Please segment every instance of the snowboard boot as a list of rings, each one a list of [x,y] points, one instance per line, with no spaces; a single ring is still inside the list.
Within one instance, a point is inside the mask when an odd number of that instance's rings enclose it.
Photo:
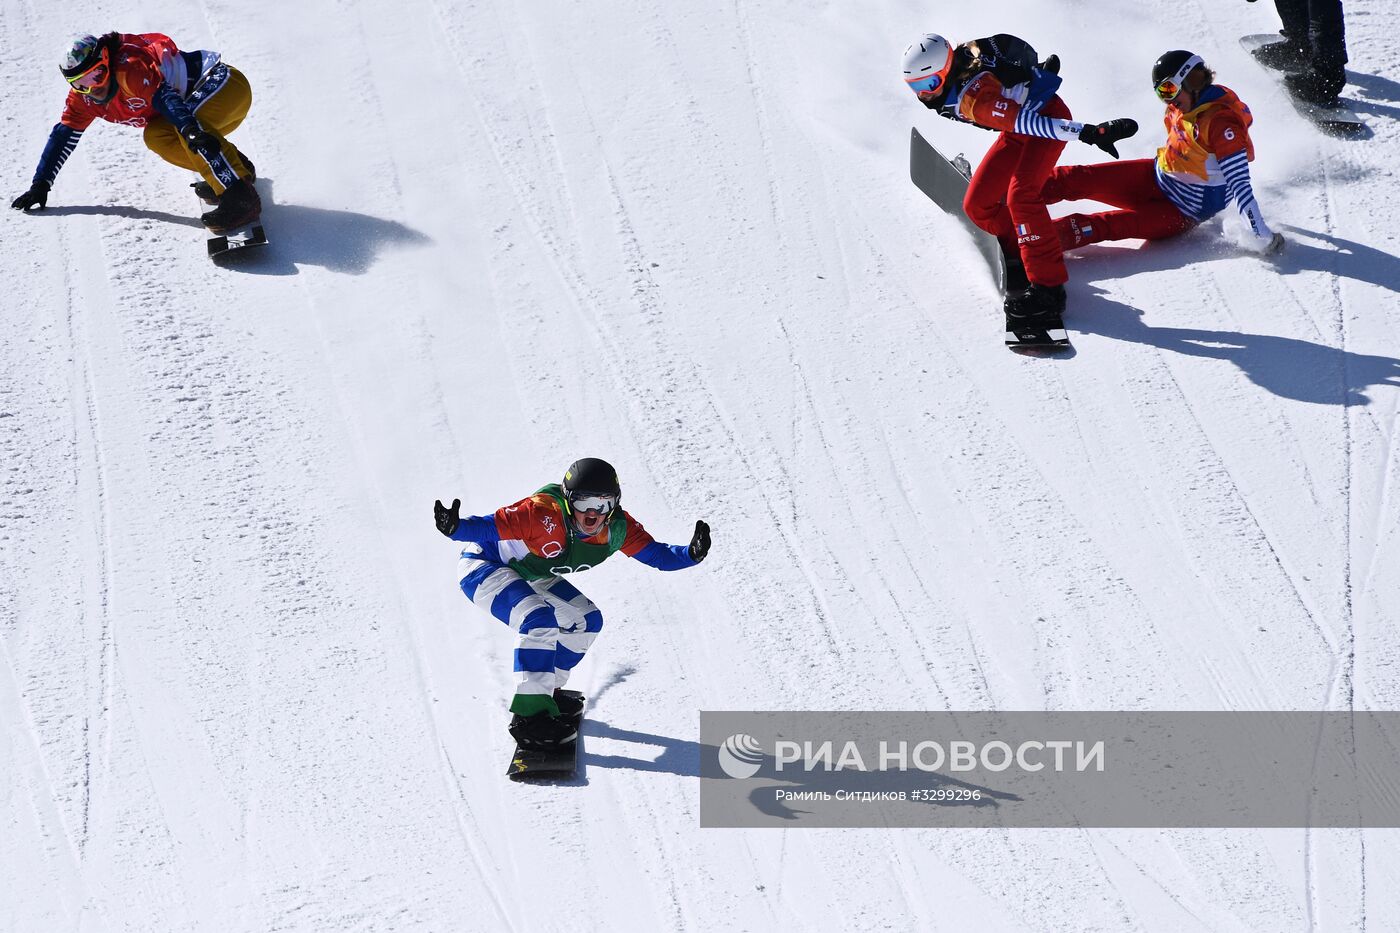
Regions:
[[[555,717],[545,711],[528,717],[517,714],[513,716],[509,726],[509,733],[522,748],[542,749],[555,748],[575,739],[577,735],[577,727],[565,717]]]
[[[205,204],[214,205],[219,204],[219,197],[209,183],[202,180],[191,185],[195,193]],[[236,152],[249,172],[247,179],[250,183],[255,182],[257,177],[255,166],[247,156],[235,147]]]
[[[1285,38],[1253,49],[1251,53],[1259,63],[1269,68],[1287,72],[1294,72],[1307,68],[1309,63],[1309,51],[1305,45]]]
[[[1008,297],[1005,306],[1008,331],[1027,326],[1062,327],[1062,317],[1066,304],[1066,293],[1063,285],[1047,286],[1032,283],[1022,292]]]
[[[556,688],[553,693],[553,697],[560,711],[560,718],[571,719],[580,715],[584,709],[585,701],[582,696],[577,696],[560,688]]]
[[[201,220],[212,233],[225,234],[231,231],[252,224],[260,218],[261,204],[259,195],[251,182],[241,179],[226,189],[219,198],[215,209],[202,215]]]
[[[1326,109],[1333,109],[1340,106],[1339,95],[1346,83],[1344,69],[1336,69],[1326,73],[1311,67],[1308,71],[1284,75],[1284,82],[1289,92],[1298,100]]]

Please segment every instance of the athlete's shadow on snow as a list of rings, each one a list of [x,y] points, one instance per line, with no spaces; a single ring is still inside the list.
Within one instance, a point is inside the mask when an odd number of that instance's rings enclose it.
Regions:
[[[1359,86],[1364,92],[1363,96],[1347,95],[1359,112],[1367,112],[1392,117],[1400,117],[1400,108],[1384,106],[1380,101],[1400,104],[1400,83],[1379,75],[1374,75],[1348,71],[1348,82]]]
[[[824,793],[834,796],[838,790],[853,792],[894,793],[913,789],[978,791],[978,799],[922,801],[913,805],[953,808],[996,808],[1005,803],[1020,801],[1019,795],[961,781],[937,773],[919,774],[878,771],[868,772],[778,769],[772,756],[765,755],[754,778],[766,779],[747,795],[755,815],[799,822],[808,811],[793,806],[775,793],[776,788],[797,793]],[[585,717],[581,739],[580,774],[566,784],[587,784],[586,769],[592,767],[612,768],[693,777],[702,777],[702,755],[717,761],[719,748],[692,741],[614,727],[603,721]],[[653,759],[588,752],[588,740],[599,738],[659,748],[662,752]],[[982,825],[982,820],[974,820],[972,825]]]
[[[366,273],[386,247],[425,245],[431,238],[406,225],[360,213],[275,203],[270,179],[259,179],[256,185],[264,201],[263,217],[270,245],[255,250],[231,252],[219,261],[220,266],[241,272],[266,275],[297,275],[300,266],[321,266],[333,272],[357,275]],[[121,205],[81,205],[46,208],[39,216],[100,215],[137,220],[143,219],[202,229],[199,218]],[[204,243],[191,241],[190,250],[203,256]],[[192,198],[192,211],[198,208]]]
[[[1326,234],[1287,224],[1278,225],[1289,236],[1284,251],[1272,259],[1255,258],[1219,238],[1218,224],[1210,223],[1177,239],[1148,244],[1139,248],[1099,245],[1084,248],[1072,255],[1092,280],[1115,278],[1127,273],[1177,270],[1189,265],[1221,261],[1251,261],[1268,264],[1285,276],[1307,271],[1318,271],[1366,283],[1400,294],[1400,258],[1369,246],[1332,234]],[[1085,278],[1084,272],[1074,278]]]
[[[241,256],[235,251],[222,265],[242,272],[266,275],[296,275],[300,266],[320,266],[330,271],[355,275],[365,274],[386,248],[427,244],[431,239],[424,234],[401,223],[355,212],[276,203],[271,179],[259,178],[256,184],[264,203],[262,214],[270,245]]]
[[[893,825],[924,825],[918,818],[928,807],[944,811],[938,825],[959,826],[1002,826],[998,812],[1002,806],[1025,800],[1017,794],[955,779],[941,772],[885,770],[826,770],[819,766],[809,771],[791,764],[779,769],[773,756],[765,755],[751,779],[759,781],[746,796],[755,813],[747,815],[797,822],[816,811],[801,808],[802,798],[824,801],[847,799],[858,800],[864,795],[872,795],[875,802],[857,803],[855,812],[848,803],[842,814],[863,821],[856,825]],[[716,808],[736,817],[727,799]],[[985,810],[985,815],[972,816],[972,811]],[[831,810],[821,816],[835,816]],[[906,799],[894,802],[902,794]],[[939,799],[940,793],[950,799]],[[951,815],[962,810],[962,816]]]
[[[203,229],[203,225],[197,217],[180,216],[175,214],[120,205],[65,205],[46,208],[35,216],[57,216],[88,215],[111,216],[137,220],[143,219]]]
[[[1070,328],[1123,341],[1140,343],[1191,356],[1224,360],[1236,365],[1253,383],[1281,397],[1316,404],[1369,405],[1370,399],[1365,390],[1373,386],[1400,386],[1400,359],[1353,353],[1294,338],[1205,329],[1149,326],[1142,311],[1111,299],[1102,290],[1092,289],[1091,294],[1079,304]]]
[[[585,767],[602,767],[671,774],[690,777],[699,777],[703,747],[696,742],[614,727],[605,722],[585,716],[582,732],[584,745],[578,761]],[[603,738],[660,748],[661,752],[654,760],[611,754],[595,754],[587,750],[587,741],[591,738]],[[711,748],[711,753],[717,753],[717,749]]]

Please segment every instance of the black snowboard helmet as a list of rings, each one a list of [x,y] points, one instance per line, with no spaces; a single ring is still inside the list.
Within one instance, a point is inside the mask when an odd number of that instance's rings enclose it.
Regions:
[[[606,512],[616,508],[620,502],[620,484],[614,469],[607,461],[596,458],[582,458],[570,465],[564,474],[563,485],[566,496],[572,507],[577,503],[598,498],[611,500]]]
[[[1214,73],[1208,69],[1200,56],[1187,50],[1173,50],[1163,54],[1155,63],[1152,70],[1153,87],[1162,102],[1170,102],[1176,99],[1183,89],[1197,94],[1213,83]]]

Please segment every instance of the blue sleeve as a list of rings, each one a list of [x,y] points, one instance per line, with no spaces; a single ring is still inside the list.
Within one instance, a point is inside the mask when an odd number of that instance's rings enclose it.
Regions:
[[[62,123],[58,123],[53,128],[42,154],[32,182],[42,182],[52,185],[62,166],[75,149],[82,135],[82,130],[77,130]]]
[[[153,97],[153,104],[159,112],[175,126],[177,130],[182,130],[190,123],[196,120],[195,114],[188,104],[175,90],[168,82],[163,81]]]
[[[663,571],[672,571],[695,566],[696,562],[690,558],[688,545],[669,545],[653,540],[632,557],[648,566]]]
[[[453,540],[463,542],[470,542],[480,544],[493,544],[499,542],[501,538],[494,516],[469,516],[460,520],[458,526],[449,537]]]

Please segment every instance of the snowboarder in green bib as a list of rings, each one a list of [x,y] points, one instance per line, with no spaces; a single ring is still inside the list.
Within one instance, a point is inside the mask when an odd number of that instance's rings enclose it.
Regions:
[[[460,499],[447,508],[439,499],[434,508],[436,526],[443,535],[465,544],[458,565],[458,582],[466,597],[519,634],[513,664],[519,679],[512,704],[511,734],[521,746],[545,748],[573,740],[576,731],[571,718],[579,709],[561,709],[560,689],[601,630],[604,618],[596,606],[563,576],[592,568],[618,551],[662,571],[692,567],[704,559],[710,547],[709,527],[698,520],[690,545],[668,545],[657,541],[631,516],[620,508],[620,486],[615,470],[603,460],[586,457],[570,465],[561,484],[548,484],[529,497],[484,516],[459,517]]]

